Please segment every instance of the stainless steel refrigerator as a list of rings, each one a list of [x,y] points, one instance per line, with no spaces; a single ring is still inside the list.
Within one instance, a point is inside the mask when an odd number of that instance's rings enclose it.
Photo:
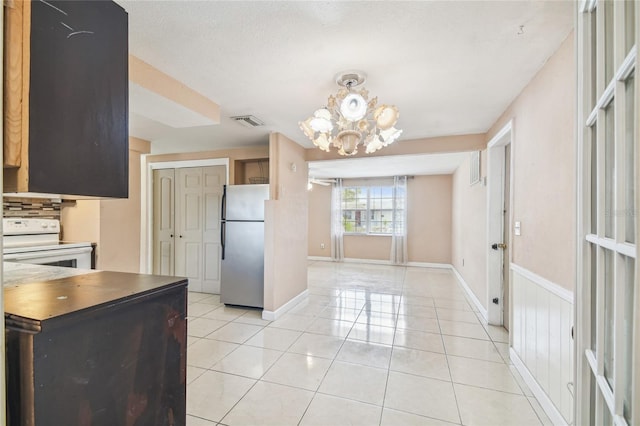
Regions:
[[[227,304],[262,308],[264,293],[264,201],[269,198],[269,185],[225,185],[223,194],[221,218],[221,245],[222,253],[220,298],[223,303]]]

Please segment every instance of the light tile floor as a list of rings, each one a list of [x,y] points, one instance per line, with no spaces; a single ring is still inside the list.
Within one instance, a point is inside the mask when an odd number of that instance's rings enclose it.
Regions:
[[[187,426],[222,425],[382,425],[534,425],[551,424],[508,358],[508,334],[504,329],[483,324],[450,270],[409,267],[321,262],[310,262],[308,269],[309,297],[273,323],[261,320],[261,311],[228,307],[221,304],[218,296],[189,292],[188,319]]]

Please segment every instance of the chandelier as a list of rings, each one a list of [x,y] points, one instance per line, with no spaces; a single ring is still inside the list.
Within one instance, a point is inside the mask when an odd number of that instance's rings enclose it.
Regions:
[[[319,149],[328,152],[331,145],[338,149],[340,155],[355,155],[358,150],[358,145],[364,145],[366,153],[371,153],[389,145],[399,138],[402,131],[394,127],[400,115],[397,106],[383,104],[377,105],[377,96],[369,100],[368,91],[364,88],[357,89],[365,80],[363,73],[353,72],[338,75],[336,82],[341,87],[336,94],[329,96],[327,106],[319,109],[308,119],[298,123],[301,129]]]

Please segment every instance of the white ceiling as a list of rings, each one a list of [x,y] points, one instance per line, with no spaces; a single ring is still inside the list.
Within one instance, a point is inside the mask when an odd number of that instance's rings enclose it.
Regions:
[[[363,70],[368,76],[365,87],[382,102],[397,105],[400,110],[399,128],[404,130],[402,139],[486,132],[572,30],[574,5],[572,1],[343,1],[161,1],[117,0],[129,12],[129,36],[131,53],[204,95],[221,106],[221,124],[181,128],[159,118],[163,114],[144,114],[145,104],[153,103],[138,91],[131,96],[131,135],[151,140],[153,153],[198,151],[268,143],[268,132],[279,131],[307,148],[312,146],[299,129],[297,123],[325,104],[327,97],[338,89],[333,77],[340,72],[351,69]],[[264,127],[249,129],[231,120],[230,116],[251,114],[266,122]]]

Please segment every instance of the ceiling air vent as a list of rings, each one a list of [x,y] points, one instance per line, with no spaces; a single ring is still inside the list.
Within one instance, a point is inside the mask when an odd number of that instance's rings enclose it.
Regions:
[[[254,116],[250,115],[246,115],[242,116],[237,116],[229,117],[233,120],[247,127],[256,127],[264,125],[264,122]]]

